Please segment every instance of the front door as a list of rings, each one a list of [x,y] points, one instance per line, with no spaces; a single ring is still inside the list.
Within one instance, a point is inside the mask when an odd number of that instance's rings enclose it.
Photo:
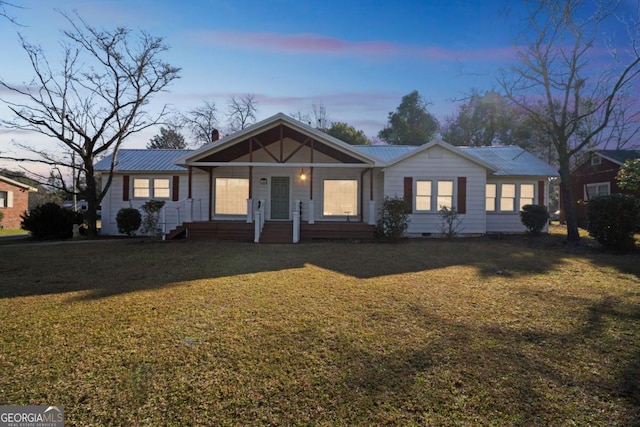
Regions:
[[[289,177],[271,177],[271,219],[282,219],[289,220]]]

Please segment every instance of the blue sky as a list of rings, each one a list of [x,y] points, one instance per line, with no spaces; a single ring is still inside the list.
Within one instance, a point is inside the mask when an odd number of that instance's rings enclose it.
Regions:
[[[166,103],[182,113],[211,99],[223,110],[230,95],[254,94],[258,103],[258,118],[263,119],[275,113],[310,112],[312,104],[324,104],[331,120],[347,122],[372,137],[385,126],[388,113],[397,107],[402,96],[416,89],[430,104],[429,109],[441,122],[456,110],[456,102],[473,88],[483,91],[496,87],[494,75],[513,60],[513,37],[519,26],[518,20],[505,12],[514,2],[498,0],[384,1],[308,1],[154,0],[11,0],[23,8],[9,10],[22,26],[19,30],[29,42],[42,45],[53,64],[59,56],[60,28],[67,28],[65,21],[55,10],[76,11],[90,24],[100,28],[126,27],[145,30],[156,36],[162,36],[171,48],[164,57],[169,63],[182,68],[181,79],[169,86],[169,92],[153,97],[151,107],[157,108]],[[18,84],[28,81],[33,72],[17,40],[14,26],[0,21],[1,54],[0,77]],[[0,129],[0,152],[15,152],[10,141],[31,137],[35,144],[47,144],[44,140]],[[125,144],[125,148],[143,148],[155,132],[137,135]],[[0,105],[0,114],[7,115]]]

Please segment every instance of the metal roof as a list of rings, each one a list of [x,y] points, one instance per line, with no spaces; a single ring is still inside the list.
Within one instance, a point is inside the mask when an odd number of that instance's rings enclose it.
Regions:
[[[481,163],[492,166],[495,176],[558,176],[557,171],[550,165],[520,147],[512,146],[505,147],[455,147],[467,155],[476,159]],[[118,152],[117,164],[115,170],[120,172],[181,171],[185,171],[184,167],[177,165],[176,161],[190,154],[194,150],[144,149],[123,149]],[[392,162],[417,150],[423,146],[403,146],[381,145],[379,146],[352,146],[354,150],[366,156],[378,159],[384,165]],[[111,155],[97,162],[95,166],[96,171],[109,171]]]
[[[357,145],[352,147],[366,155],[375,157],[385,163],[390,162],[411,152],[417,150],[420,146],[392,145],[375,145],[373,146]]]
[[[457,147],[470,155],[480,160],[493,166],[496,171],[493,175],[496,176],[551,176],[555,177],[559,176],[557,170],[547,163],[532,154],[521,148],[516,146],[502,146],[466,147]]]
[[[120,172],[129,171],[140,171],[144,172],[153,171],[185,171],[184,167],[178,166],[175,162],[177,159],[190,153],[193,150],[167,149],[121,149],[118,152],[115,170]],[[110,155],[96,163],[94,167],[96,171],[109,171],[111,163],[112,156]]]

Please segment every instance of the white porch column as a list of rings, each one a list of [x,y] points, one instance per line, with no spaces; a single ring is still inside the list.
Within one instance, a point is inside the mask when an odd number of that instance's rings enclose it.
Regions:
[[[298,211],[294,211],[293,214],[293,243],[298,243],[300,239],[300,212]]]
[[[185,200],[185,222],[193,222],[193,199],[189,198]]]
[[[369,215],[368,224],[371,225],[375,225],[376,223],[376,214],[375,201],[371,200],[369,202]]]
[[[253,221],[253,200],[251,199],[247,199],[247,215],[246,222],[248,223],[252,223]]]
[[[313,200],[309,200],[309,204],[308,221],[309,224],[313,224],[315,223],[314,212],[314,202]]]

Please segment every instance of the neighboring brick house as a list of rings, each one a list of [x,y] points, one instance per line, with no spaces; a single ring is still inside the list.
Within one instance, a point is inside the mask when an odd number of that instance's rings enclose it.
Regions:
[[[579,226],[586,227],[586,203],[589,199],[597,196],[606,195],[617,193],[630,193],[619,188],[616,179],[619,170],[626,160],[640,158],[640,150],[596,150],[585,155],[572,172],[571,187],[572,194],[577,202],[576,211]],[[561,207],[565,204],[561,199]]]
[[[0,226],[9,229],[20,228],[21,220],[20,216],[28,210],[28,193],[37,191],[38,190],[30,186],[0,175],[0,211],[3,215]]]

